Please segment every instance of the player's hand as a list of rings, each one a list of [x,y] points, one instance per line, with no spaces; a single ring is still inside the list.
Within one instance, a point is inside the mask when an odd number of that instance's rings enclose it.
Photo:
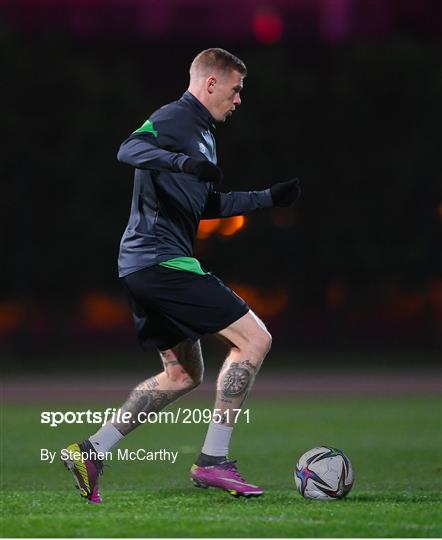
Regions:
[[[295,178],[288,181],[275,184],[270,187],[270,191],[274,206],[283,207],[287,207],[293,205],[298,198],[300,197],[301,191],[298,178]]]
[[[206,159],[202,159],[188,158],[184,163],[182,168],[183,172],[191,174],[197,176],[199,180],[206,182],[213,182],[219,184],[222,180],[223,175],[221,169],[216,165]]]

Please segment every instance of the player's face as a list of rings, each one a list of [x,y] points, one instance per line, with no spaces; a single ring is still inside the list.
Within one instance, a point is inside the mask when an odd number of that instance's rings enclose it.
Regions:
[[[237,71],[230,71],[217,78],[214,87],[213,85],[212,104],[212,108],[211,112],[214,118],[219,122],[223,122],[232,115],[235,110],[241,103],[240,93],[243,87],[243,76]]]

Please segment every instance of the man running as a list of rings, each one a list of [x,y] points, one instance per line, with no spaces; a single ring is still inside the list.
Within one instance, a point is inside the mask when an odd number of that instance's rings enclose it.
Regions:
[[[118,160],[135,168],[131,215],[121,241],[118,265],[120,277],[129,296],[138,337],[143,347],[155,347],[159,351],[164,370],[136,386],[120,409],[122,413],[129,413],[130,421],[109,423],[82,442],[69,445],[67,449],[71,455],[86,455],[65,460],[65,464],[73,473],[82,496],[95,503],[101,502],[97,483],[104,463],[93,456],[108,451],[140,424],[138,415],[160,410],[199,385],[203,375],[203,361],[199,338],[205,334],[216,334],[226,342],[230,350],[218,376],[214,411],[201,452],[191,469],[191,479],[197,487],[217,487],[235,496],[259,496],[264,492],[261,488],[246,481],[238,472],[236,462],[227,458],[235,418],[234,409],[240,409],[247,396],[262,362],[271,347],[271,337],[264,324],[240,297],[230,290],[219,278],[205,271],[193,256],[193,245],[200,220],[247,214],[261,208],[292,205],[299,196],[300,191],[297,179],[276,184],[262,191],[224,193],[217,190],[223,174],[218,166],[213,132],[216,122],[224,122],[241,103],[240,95],[247,72],[244,62],[223,49],[211,48],[199,53],[191,64],[189,88],[180,99],[159,109],[120,146]]]

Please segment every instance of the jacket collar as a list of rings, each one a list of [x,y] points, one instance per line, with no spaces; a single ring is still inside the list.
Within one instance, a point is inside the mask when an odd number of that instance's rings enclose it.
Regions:
[[[186,91],[180,99],[180,101],[190,106],[194,110],[197,115],[204,123],[207,128],[215,128],[215,120],[211,114],[208,110],[193,94],[188,91]]]

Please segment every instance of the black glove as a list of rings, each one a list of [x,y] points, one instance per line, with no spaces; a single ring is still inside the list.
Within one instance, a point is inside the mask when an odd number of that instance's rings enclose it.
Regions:
[[[270,191],[274,206],[283,207],[287,207],[293,205],[298,198],[300,197],[301,191],[298,178],[295,178],[285,182],[278,183],[270,187]]]
[[[216,165],[206,159],[202,159],[188,158],[184,163],[182,167],[183,172],[191,174],[197,176],[199,180],[206,182],[210,182],[211,181],[217,184],[221,182],[223,175],[221,169]]]

